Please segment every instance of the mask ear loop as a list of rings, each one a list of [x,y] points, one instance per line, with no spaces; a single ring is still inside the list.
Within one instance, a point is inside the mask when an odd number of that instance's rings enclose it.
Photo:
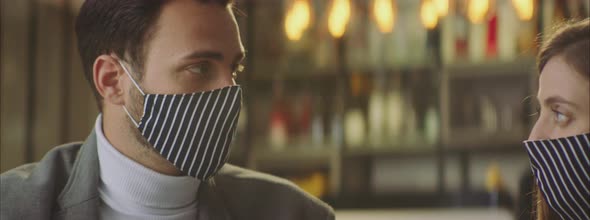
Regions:
[[[139,127],[139,125],[131,115],[125,106],[123,106],[123,108],[126,113],[136,127]]]
[[[118,60],[119,63],[134,85],[140,92],[144,97],[145,95],[145,94],[131,75],[127,68],[126,67],[121,60]],[[123,108],[126,113],[136,127],[139,127],[139,123],[133,118],[128,110],[124,105]]]
[[[144,97],[145,95],[145,94],[138,84],[131,75],[127,68],[126,67],[121,60],[118,60],[119,63],[125,72],[129,77],[135,86],[140,92]]]

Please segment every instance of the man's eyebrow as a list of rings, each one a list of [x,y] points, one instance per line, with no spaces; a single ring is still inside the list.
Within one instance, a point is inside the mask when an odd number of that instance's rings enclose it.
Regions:
[[[556,96],[551,96],[545,99],[543,103],[545,104],[543,105],[549,106],[558,103],[566,104],[571,106],[575,108],[579,107],[574,103],[558,95],[554,95]]]
[[[186,55],[183,59],[189,60],[192,59],[201,59],[205,58],[212,59],[220,61],[224,61],[224,57],[222,53],[220,52],[214,51],[210,51],[204,50],[206,51],[196,51],[190,54]]]

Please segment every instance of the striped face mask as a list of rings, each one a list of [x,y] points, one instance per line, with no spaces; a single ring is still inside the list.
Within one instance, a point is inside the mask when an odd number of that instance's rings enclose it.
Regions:
[[[173,164],[186,175],[192,176],[202,180],[206,180],[215,175],[227,161],[230,149],[230,145],[235,132],[241,106],[241,86],[231,86],[210,91],[187,94],[145,94],[122,62],[119,62],[136,87],[140,91],[144,98],[143,114],[139,122],[135,121],[125,106],[123,107],[128,116],[148,142],[165,158]]]
[[[545,200],[552,209],[564,219],[590,219],[590,133],[574,136],[548,140],[525,141],[524,143],[529,155],[533,174]]]

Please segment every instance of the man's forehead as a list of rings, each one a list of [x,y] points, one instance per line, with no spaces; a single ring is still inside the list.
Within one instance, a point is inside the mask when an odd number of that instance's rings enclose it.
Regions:
[[[208,18],[214,16],[222,16],[226,19],[234,20],[234,16],[231,7],[220,5],[222,4],[193,0],[176,0],[174,1],[169,1],[168,3],[164,4],[160,12],[160,20],[167,19],[181,19],[182,21],[189,22],[194,18]],[[210,22],[214,20],[204,20]],[[170,16],[175,15],[177,16]]]
[[[152,38],[146,51],[146,69],[150,79],[161,84],[159,88],[168,93],[181,93],[210,90],[218,88],[226,84],[221,85],[219,81],[225,76],[231,76],[230,74],[220,75],[238,66],[240,61],[235,61],[235,57],[242,55],[243,47],[240,40],[237,26],[230,9],[214,4],[202,4],[192,0],[170,3],[163,7],[157,22],[156,30],[152,34]],[[212,70],[208,78],[196,77],[185,78],[188,68],[204,66],[200,64],[207,64],[204,68]],[[166,79],[172,79],[177,81],[167,83]]]
[[[238,28],[230,8],[223,7],[217,4],[209,3],[200,3],[194,0],[189,1],[180,1],[167,4],[163,9],[157,23],[157,30],[154,36],[155,40],[165,45],[157,45],[155,46],[174,47],[182,47],[185,53],[191,52],[195,50],[210,50],[229,49],[237,51],[244,51],[239,37]]]

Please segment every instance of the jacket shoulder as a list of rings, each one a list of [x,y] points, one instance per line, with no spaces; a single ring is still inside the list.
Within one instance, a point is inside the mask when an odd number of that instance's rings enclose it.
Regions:
[[[56,147],[48,152],[39,162],[22,165],[16,168],[6,171],[0,175],[0,212],[3,219],[21,219],[26,216],[34,216],[37,214],[50,214],[52,206],[47,204],[54,204],[57,196],[60,193],[68,179],[76,157],[81,145],[80,143],[73,143]]]
[[[255,171],[227,164],[226,164],[215,178],[216,185],[218,189],[222,190],[230,207],[240,213],[247,213],[236,217],[243,220],[242,216],[256,219],[272,219],[279,216],[283,219],[334,219],[334,211],[330,206],[319,199],[309,194],[301,189],[293,183],[285,179]],[[254,210],[259,210],[260,216]]]

